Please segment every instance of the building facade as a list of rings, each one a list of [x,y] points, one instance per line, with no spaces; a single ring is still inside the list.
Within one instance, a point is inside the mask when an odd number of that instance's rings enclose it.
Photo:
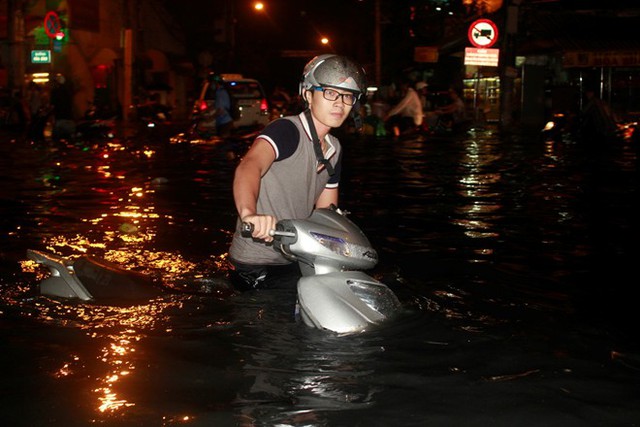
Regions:
[[[74,116],[81,117],[92,104],[99,109],[127,119],[135,109],[135,104],[144,102],[151,96],[172,107],[176,117],[187,116],[187,94],[191,84],[193,71],[186,54],[186,44],[179,27],[172,20],[159,1],[151,0],[0,0],[0,6],[6,19],[0,27],[1,55],[4,70],[0,75],[0,86],[19,91],[31,80],[44,83],[57,74],[62,74],[73,88]]]

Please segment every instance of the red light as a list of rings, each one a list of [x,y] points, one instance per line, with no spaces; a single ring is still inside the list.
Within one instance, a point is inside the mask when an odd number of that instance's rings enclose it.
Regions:
[[[201,102],[200,100],[199,108],[201,111],[205,111],[206,110],[208,106],[206,101],[202,100]]]
[[[268,111],[268,106],[267,99],[262,97],[260,105],[260,110],[264,112],[264,111]]]

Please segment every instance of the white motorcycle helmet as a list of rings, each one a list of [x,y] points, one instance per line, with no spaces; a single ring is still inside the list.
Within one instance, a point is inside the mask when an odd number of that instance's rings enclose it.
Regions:
[[[333,54],[324,54],[315,57],[307,63],[303,71],[302,79],[299,88],[300,95],[304,97],[304,92],[310,90],[314,87],[326,87],[337,88],[347,90],[353,92],[359,100],[361,95],[366,92],[366,76],[363,68],[347,57]]]

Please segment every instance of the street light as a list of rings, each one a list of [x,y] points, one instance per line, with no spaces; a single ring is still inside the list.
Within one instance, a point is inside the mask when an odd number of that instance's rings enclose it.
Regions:
[[[229,39],[231,60],[230,62],[234,68],[236,66],[237,44],[237,34],[238,18],[235,4],[236,0],[226,0],[225,4],[227,28],[227,36]],[[265,13],[265,3],[258,1],[252,2],[252,8],[258,13]]]

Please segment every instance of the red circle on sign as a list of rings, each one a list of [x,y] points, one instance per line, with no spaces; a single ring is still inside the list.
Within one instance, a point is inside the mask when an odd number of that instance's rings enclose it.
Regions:
[[[498,36],[498,29],[496,25],[493,21],[486,19],[480,19],[473,22],[470,26],[468,32],[468,38],[473,45],[478,48],[488,48],[492,46],[497,42]]]
[[[57,33],[61,32],[61,25],[60,20],[56,12],[50,11],[45,15],[44,22],[44,26],[45,32],[50,38],[55,38]]]

